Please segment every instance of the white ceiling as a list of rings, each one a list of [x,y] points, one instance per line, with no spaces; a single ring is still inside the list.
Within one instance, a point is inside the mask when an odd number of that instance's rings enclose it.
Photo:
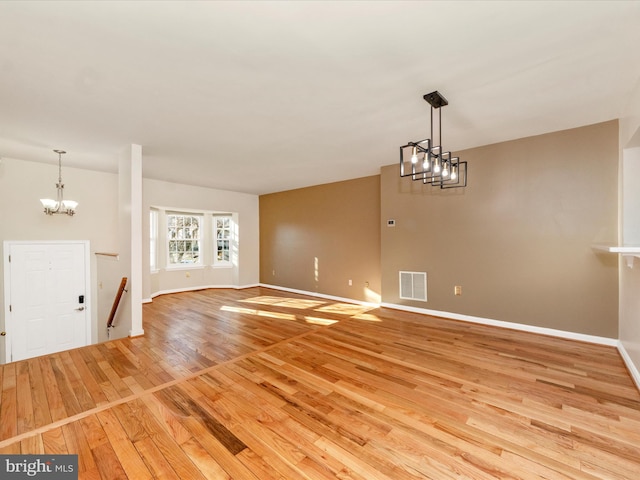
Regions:
[[[438,89],[450,102],[443,110],[443,145],[452,151],[620,118],[627,98],[640,79],[640,1],[429,2],[376,1],[336,2],[112,2],[0,1],[0,156],[57,164],[54,147],[67,150],[63,165],[116,172],[119,154],[132,142],[143,145],[144,177],[259,194],[377,174],[381,166],[396,162],[400,144],[427,137],[429,107],[421,95]]]

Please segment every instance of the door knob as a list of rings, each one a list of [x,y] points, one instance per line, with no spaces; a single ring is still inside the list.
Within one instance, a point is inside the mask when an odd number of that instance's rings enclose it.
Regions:
[[[82,311],[86,308],[83,306],[77,308],[74,310],[78,311]]]
[[[6,332],[5,331],[1,331],[3,332],[0,332],[0,336],[6,336]]]

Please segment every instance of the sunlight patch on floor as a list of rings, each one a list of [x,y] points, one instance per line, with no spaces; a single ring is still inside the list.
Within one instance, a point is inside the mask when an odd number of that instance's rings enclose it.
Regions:
[[[374,314],[364,313],[360,313],[362,314],[354,315],[352,318],[360,320],[368,321],[373,322],[381,322],[383,321],[379,317]]]
[[[324,318],[305,316],[304,318],[306,322],[307,323],[315,325],[319,325],[323,326],[330,325],[337,323],[338,323],[338,320],[335,320]]]
[[[335,303],[328,305],[316,309],[316,310],[324,313],[328,313],[344,315],[352,316],[361,314],[374,308],[370,307],[361,305],[344,303]]]
[[[260,296],[258,297],[254,297],[242,300],[239,302],[248,303],[252,303],[269,305],[276,304],[284,300],[282,297],[270,296]]]
[[[261,310],[228,306],[223,306],[220,310],[238,313],[249,314],[278,319],[292,321],[296,321],[296,315],[277,312],[273,312]]]
[[[333,302],[286,297],[272,296],[258,296],[239,301],[245,303],[263,305],[269,305],[275,307],[302,309],[312,309],[323,314],[347,316],[360,320],[372,322],[381,322],[382,320],[375,315],[366,313],[378,307],[372,306],[339,302]],[[257,309],[225,306],[223,310],[289,320],[304,319],[305,322],[316,325],[331,325],[339,321],[320,317],[306,316],[304,318],[291,314],[270,312]]]
[[[304,309],[314,308],[327,303],[324,301],[298,299],[286,297],[264,296],[250,298],[245,300],[241,300],[242,302],[249,303],[272,305],[291,308]]]
[[[314,308],[321,305],[325,304],[327,302],[321,301],[306,300],[296,299],[290,299],[286,301],[279,303],[278,306],[288,307],[290,308],[307,309]]]

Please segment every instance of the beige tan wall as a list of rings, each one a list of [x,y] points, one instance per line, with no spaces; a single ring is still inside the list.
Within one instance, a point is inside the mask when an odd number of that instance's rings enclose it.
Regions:
[[[380,301],[380,190],[379,175],[358,179],[260,196],[260,279],[261,283],[364,301]]]
[[[591,244],[601,242],[617,242],[618,122],[605,123],[458,152],[469,165],[469,184],[467,188],[444,191],[399,178],[397,165],[383,167],[381,175],[381,207],[382,223],[381,244],[382,298],[383,302],[599,336],[617,338],[618,300],[618,263],[614,255],[593,253]],[[400,270],[428,272],[428,302],[399,300],[398,274]],[[462,285],[462,296],[454,296],[454,285]],[[386,227],[386,219],[396,219],[396,227]]]

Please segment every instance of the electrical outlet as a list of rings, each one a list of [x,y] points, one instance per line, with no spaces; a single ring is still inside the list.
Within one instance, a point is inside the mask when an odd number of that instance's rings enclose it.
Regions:
[[[352,281],[350,278],[348,281],[348,285],[351,286],[352,286]]]
[[[458,296],[462,295],[462,287],[460,286],[454,286],[454,295]]]
[[[191,275],[190,272],[186,272],[185,274],[186,278],[190,278]]]

